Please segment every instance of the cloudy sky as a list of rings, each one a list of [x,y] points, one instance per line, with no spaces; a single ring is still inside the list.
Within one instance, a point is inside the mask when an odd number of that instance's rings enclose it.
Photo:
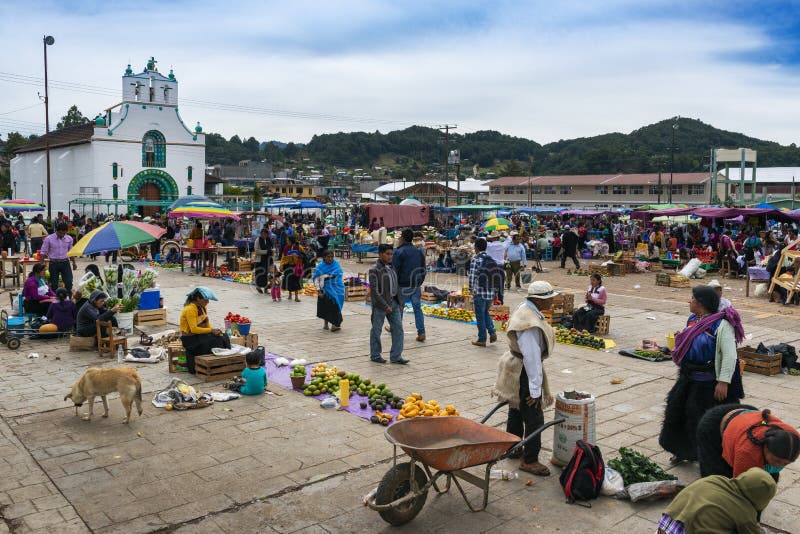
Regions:
[[[630,130],[676,115],[697,118],[718,127],[786,144],[800,141],[800,0],[756,1],[653,0],[515,1],[442,0],[264,1],[140,0],[136,2],[4,0],[0,6],[0,136],[11,129],[31,133],[43,131],[44,110],[36,94],[42,90],[42,35],[54,35],[55,45],[48,48],[51,89],[51,126],[74,103],[89,117],[120,100],[121,76],[129,61],[138,73],[152,54],[164,73],[172,66],[179,81],[182,115],[187,123],[201,122],[207,132],[306,143],[315,133],[401,129],[412,124],[457,124],[459,132],[492,129],[542,142]]]

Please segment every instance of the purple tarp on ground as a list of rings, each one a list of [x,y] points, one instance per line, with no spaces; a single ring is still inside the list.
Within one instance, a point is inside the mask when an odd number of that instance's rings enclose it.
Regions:
[[[277,366],[274,360],[280,356],[273,353],[267,352],[266,357],[265,369],[268,377],[268,381],[288,389],[293,389],[291,383],[290,375],[293,369],[291,365],[283,366]],[[360,402],[368,402],[368,397],[356,394],[349,398],[349,406],[342,408],[346,411],[361,418],[368,420],[376,411],[368,407],[365,409],[360,408]],[[381,412],[391,414],[394,416],[391,423],[395,422],[400,410],[387,407]],[[314,365],[309,363],[306,367],[306,382],[311,382],[310,372]],[[331,394],[326,393],[312,397],[318,400],[322,400]],[[303,390],[293,390],[301,394]]]

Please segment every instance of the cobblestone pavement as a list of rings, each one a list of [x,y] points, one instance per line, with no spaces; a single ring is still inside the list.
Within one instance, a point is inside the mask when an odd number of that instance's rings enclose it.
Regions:
[[[26,340],[18,351],[0,350],[0,532],[373,532],[387,530],[430,532],[504,532],[537,528],[546,532],[652,532],[666,503],[636,504],[601,497],[590,509],[566,505],[556,476],[531,479],[523,473],[517,481],[492,481],[488,510],[471,514],[456,491],[443,496],[430,495],[420,515],[406,527],[393,530],[360,501],[375,486],[391,465],[392,449],[379,427],[342,412],[322,411],[314,400],[274,385],[275,394],[179,413],[155,409],[149,402],[153,392],[167,385],[172,378],[165,363],[137,366],[144,380],[145,411],[123,426],[121,406],[113,395],[109,418],[83,422],[63,397],[88,366],[117,366],[91,352],[67,352],[65,342]],[[185,291],[195,285],[210,285],[221,299],[210,306],[213,323],[220,325],[227,310],[248,314],[262,343],[273,353],[330,363],[390,385],[399,394],[415,392],[457,406],[464,416],[479,420],[494,404],[488,393],[494,381],[496,361],[505,349],[504,339],[486,348],[474,348],[475,326],[438,319],[426,319],[427,341],[416,342],[412,315],[405,315],[405,357],[411,360],[410,366],[374,365],[368,359],[369,307],[352,301],[345,305],[343,331],[325,332],[315,314],[315,298],[275,303],[246,286],[165,270],[159,279],[173,326],[178,320]],[[619,446],[633,446],[666,467],[668,455],[657,444],[664,398],[676,374],[671,362],[651,363],[619,356],[615,350],[602,352],[561,345],[546,365],[554,391],[573,386],[597,395],[597,440],[608,461]],[[688,290],[655,287],[653,273],[607,279],[611,335],[620,347],[636,347],[646,336],[659,338],[680,328],[688,315]],[[744,296],[742,280],[726,280],[726,294],[742,313],[751,344],[785,342],[799,344],[798,309]],[[796,393],[800,378],[783,375],[768,377],[746,373],[745,384],[749,403],[769,408],[789,423],[799,425]],[[798,533],[797,509],[800,504],[800,467],[795,463],[783,471],[778,494],[762,518],[771,525]],[[566,291],[582,294],[587,281],[548,264],[550,272],[538,276]],[[681,465],[671,470],[688,482],[697,477],[697,465]],[[442,275],[428,283],[458,289],[465,280]],[[553,431],[545,432],[543,459],[549,458]],[[344,261],[345,270],[365,272],[368,265]],[[524,293],[511,290],[507,303],[514,307]],[[502,427],[505,418],[501,412],[489,422]],[[40,353],[39,359],[26,358],[31,351]],[[220,390],[218,383],[201,387]]]

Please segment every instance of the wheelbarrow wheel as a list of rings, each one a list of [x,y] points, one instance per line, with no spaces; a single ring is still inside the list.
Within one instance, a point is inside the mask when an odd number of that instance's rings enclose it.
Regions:
[[[13,338],[13,337],[8,339],[7,343],[7,347],[11,350],[17,350],[20,346],[22,341],[18,338]]]
[[[375,504],[388,504],[405,496],[411,492],[410,474],[411,462],[394,465],[383,477],[379,485],[375,500]],[[427,490],[418,496],[387,510],[379,512],[381,517],[391,525],[398,526],[408,523],[416,517],[426,502],[427,496]],[[414,478],[418,489],[423,488],[427,482],[427,477],[423,469],[415,464]]]

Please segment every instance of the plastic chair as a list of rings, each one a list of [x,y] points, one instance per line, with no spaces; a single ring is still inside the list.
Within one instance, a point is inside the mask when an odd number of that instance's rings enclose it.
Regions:
[[[110,357],[114,357],[118,345],[122,346],[124,351],[127,352],[127,338],[123,336],[115,336],[113,329],[113,325],[111,321],[96,321],[97,337],[97,345],[99,356],[102,358],[105,353],[108,353]],[[103,335],[104,329],[107,334]]]
[[[545,249],[543,260],[547,261],[552,261],[553,259],[553,247],[550,246]]]

